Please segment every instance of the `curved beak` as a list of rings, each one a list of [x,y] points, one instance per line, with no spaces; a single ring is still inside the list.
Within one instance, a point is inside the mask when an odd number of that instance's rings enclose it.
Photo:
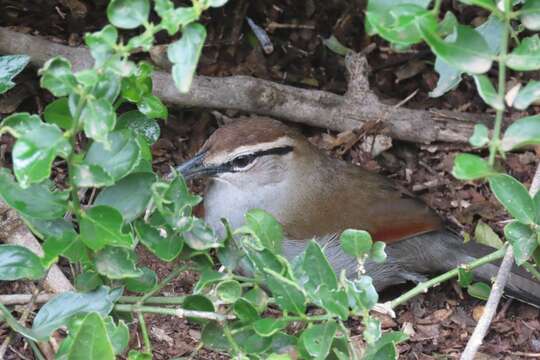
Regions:
[[[209,166],[204,164],[204,159],[207,152],[201,152],[196,155],[191,159],[176,167],[176,170],[181,173],[183,177],[187,180],[204,176],[209,176],[214,175],[218,173],[222,170],[220,166],[211,165]]]

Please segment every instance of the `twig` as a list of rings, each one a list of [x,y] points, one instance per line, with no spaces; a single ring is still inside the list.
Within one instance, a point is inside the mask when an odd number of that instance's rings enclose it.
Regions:
[[[492,321],[501,298],[513,264],[513,259],[514,255],[512,246],[508,246],[503,260],[494,283],[483,313],[476,326],[461,356],[460,360],[472,360],[480,347]],[[540,187],[540,163],[539,163],[535,172],[529,192],[531,196],[535,195]]]
[[[201,311],[193,310],[189,310],[181,308],[169,308],[149,306],[142,306],[127,304],[118,304],[114,306],[114,310],[121,312],[134,312],[151,313],[176,316],[182,318],[186,318],[190,317],[195,318],[212,320],[220,322],[223,322],[227,320],[233,320],[237,318],[233,315],[225,315],[213,312]]]
[[[472,134],[474,125],[479,121],[487,121],[491,118],[483,114],[474,114],[440,110],[435,111],[401,108],[396,112],[391,105],[384,104],[370,89],[367,77],[367,63],[362,54],[355,54],[347,64],[350,75],[347,93],[343,96],[324,91],[303,89],[247,76],[214,77],[196,76],[188,94],[179,94],[169,73],[158,71],[153,74],[154,94],[167,103],[182,107],[200,107],[218,109],[231,109],[278,118],[341,132],[360,128],[366,123],[384,115],[384,124],[391,137],[402,140],[423,143],[439,141],[465,143]],[[40,37],[23,34],[0,27],[0,53],[22,53],[30,55],[33,65],[42,66],[46,60],[54,56],[63,56],[71,61],[75,70],[80,70],[93,66],[88,49],[70,47],[51,42]]]
[[[458,276],[459,268],[455,268],[447,272],[425,282],[420,283],[410,290],[390,302],[384,304],[384,308],[388,308],[393,309],[399,305],[404,303],[410,299],[422,293],[425,293],[429,288],[437,285],[454,277]],[[460,267],[471,270],[483,265],[494,261],[504,256],[505,252],[505,248],[504,247],[496,251],[462,266]]]
[[[32,295],[30,294],[6,294],[4,295],[0,295],[0,303],[7,306],[14,305],[25,304],[30,302]],[[184,296],[157,296],[153,297],[149,297],[144,300],[145,305],[146,304],[179,305],[183,303],[185,298]],[[120,303],[136,303],[142,300],[142,296],[121,296],[118,301]],[[39,294],[36,299],[35,304],[40,304],[45,303],[58,294],[44,293],[46,294]]]

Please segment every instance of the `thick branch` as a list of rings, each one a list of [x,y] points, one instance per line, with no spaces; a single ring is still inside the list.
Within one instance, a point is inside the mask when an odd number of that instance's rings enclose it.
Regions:
[[[224,109],[234,109],[283,119],[338,131],[343,131],[358,128],[369,122],[382,122],[392,137],[403,140],[426,143],[435,141],[456,142],[466,142],[472,133],[474,123],[487,119],[484,115],[439,110],[435,111],[398,108],[382,103],[369,88],[366,76],[366,61],[361,55],[356,55],[348,59],[348,68],[350,73],[349,90],[345,96],[323,91],[298,88],[247,76],[233,76],[220,78],[200,76],[195,77],[190,92],[186,94],[179,94],[169,73],[158,71],[154,74],[154,93],[170,105]],[[28,54],[33,64],[40,67],[48,58],[58,55],[68,58],[76,70],[90,67],[92,63],[88,50],[84,48],[74,48],[52,42],[45,39],[0,28],[0,53],[19,54]]]

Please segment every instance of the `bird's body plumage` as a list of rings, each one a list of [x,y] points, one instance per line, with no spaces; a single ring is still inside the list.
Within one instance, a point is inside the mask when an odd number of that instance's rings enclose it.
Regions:
[[[272,214],[282,224],[286,238],[283,244],[283,254],[290,259],[301,252],[309,240],[315,238],[324,246],[327,257],[336,271],[345,270],[349,276],[355,276],[357,268],[357,261],[343,252],[338,241],[339,234],[346,229],[351,228],[369,231],[374,239],[387,243],[388,260],[382,264],[368,262],[365,267],[378,289],[409,280],[422,281],[426,274],[442,272],[471,261],[490,252],[489,248],[476,244],[464,245],[460,238],[445,229],[440,217],[425,204],[400,190],[386,178],[345,162],[331,158],[315,147],[298,132],[275,120],[260,118],[246,118],[217,129],[203,147],[198,172],[213,173],[204,200],[206,221],[217,230],[222,231],[221,218],[227,218],[233,227],[242,226],[245,212],[259,207]],[[515,270],[508,289],[522,299],[540,305],[540,285],[529,278],[523,271]],[[496,273],[496,265],[487,265],[477,269],[476,274],[486,281]]]

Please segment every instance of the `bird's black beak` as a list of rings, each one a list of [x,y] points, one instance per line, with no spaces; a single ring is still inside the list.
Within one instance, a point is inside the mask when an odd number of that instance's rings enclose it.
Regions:
[[[216,174],[221,171],[221,167],[213,165],[204,165],[204,159],[207,152],[201,152],[194,156],[192,159],[188,160],[175,169],[187,180],[204,176],[211,176]]]

